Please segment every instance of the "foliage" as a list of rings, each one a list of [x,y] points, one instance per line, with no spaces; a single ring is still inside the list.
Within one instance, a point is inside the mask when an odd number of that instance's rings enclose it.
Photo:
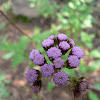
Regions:
[[[88,48],[92,49],[93,47],[92,41],[95,36],[94,34],[89,35],[89,34],[85,32],[81,32],[81,40]]]
[[[48,84],[48,89],[47,87],[48,92],[51,92],[54,87],[55,87],[55,83],[53,82],[51,83],[50,81]]]
[[[95,49],[90,52],[90,56],[94,57],[95,58],[100,58],[100,50]]]
[[[100,82],[97,83],[93,86],[97,88],[100,89]]]
[[[11,82],[9,80],[5,80],[5,75],[6,74],[2,73],[0,75],[0,100],[3,98],[7,98],[9,95],[9,90],[8,92],[7,88],[5,84],[9,84]]]
[[[84,62],[81,61],[79,68],[79,72],[80,70],[81,74],[84,74],[88,71],[89,67],[90,66],[86,66]]]
[[[94,71],[97,69],[100,69],[100,61],[98,60],[96,61],[94,61],[92,65],[88,67],[90,68],[87,70]]]
[[[3,12],[5,12],[6,13],[10,8],[11,10],[12,4],[11,0],[7,0],[7,2],[3,3],[2,7],[3,5]]]
[[[31,2],[30,5],[30,7],[34,8],[32,7],[34,7],[38,8],[39,12],[39,14],[43,15],[45,17],[49,17],[50,15],[53,19],[55,14],[57,7],[58,9],[58,6],[56,2],[51,3],[50,0],[27,0]],[[51,7],[51,5],[52,5],[52,6]],[[49,9],[48,10],[48,8],[49,8]]]
[[[16,66],[24,61],[24,51],[26,50],[27,46],[27,37],[23,36],[21,37],[18,43],[9,43],[6,41],[8,36],[6,35],[2,41],[0,41],[0,49],[3,51],[7,51],[8,53],[3,55],[2,58],[7,60],[8,59],[12,58],[12,65],[15,69]]]
[[[99,98],[95,93],[91,91],[90,93],[89,91],[89,96],[90,100],[99,100]]]
[[[68,5],[66,2],[65,6],[64,6],[59,10],[61,11],[57,13],[58,19],[60,23],[61,21],[62,29],[66,29],[68,32],[76,34],[81,31],[81,29],[89,28],[92,27],[93,17],[92,18],[91,14],[92,10],[90,5],[88,8],[87,4],[87,1],[85,2],[81,0],[70,0],[72,1],[68,2]]]
[[[65,71],[68,76],[72,77],[76,76],[75,69],[71,69],[63,68],[61,69],[64,73]]]

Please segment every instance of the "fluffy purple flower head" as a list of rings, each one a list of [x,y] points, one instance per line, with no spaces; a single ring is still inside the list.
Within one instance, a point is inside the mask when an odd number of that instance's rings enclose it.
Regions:
[[[53,63],[55,67],[55,68],[59,69],[63,68],[64,64],[64,60],[62,59],[61,58],[61,57],[57,58],[53,61]]]
[[[29,69],[26,74],[26,78],[29,83],[33,83],[37,81],[38,79],[38,74],[37,70],[33,69]]]
[[[48,56],[51,60],[59,57],[62,55],[61,50],[56,47],[50,47],[52,48],[48,49],[47,54]]]
[[[47,38],[50,39],[55,40],[55,36],[53,35],[51,35]]]
[[[30,52],[29,59],[31,59],[33,61],[36,55],[41,53],[40,52],[40,51],[36,49],[34,49]]]
[[[69,79],[65,72],[61,71],[59,72],[54,74],[53,79],[54,83],[58,85],[65,85],[66,83]]]
[[[82,92],[87,91],[85,90],[92,88],[90,86],[90,82],[88,81],[81,81],[78,86],[80,86],[78,88],[80,92]]]
[[[40,87],[38,86],[34,86],[33,84],[32,89],[35,93],[41,92],[40,91]]]
[[[36,82],[32,85],[32,90],[37,94],[39,92],[40,92],[42,84],[42,81],[40,80]]]
[[[60,41],[66,41],[68,39],[67,35],[63,34],[64,33],[59,33],[57,36],[57,40]]]
[[[36,56],[35,57],[33,61],[36,65],[41,66],[46,62],[45,58],[43,54],[39,54]]]
[[[67,60],[70,67],[71,68],[75,68],[79,66],[80,62],[77,56],[73,55],[69,56]]]
[[[54,41],[55,40],[49,39],[45,39],[44,41],[43,39],[42,46],[42,47],[47,48],[51,47],[52,45],[53,47]]]
[[[59,43],[59,47],[63,50],[65,51],[66,50],[70,49],[70,45],[65,41],[63,41]]]
[[[43,64],[45,65],[41,66],[41,72],[43,77],[51,77],[54,72],[54,70],[53,65],[49,64]]]
[[[68,43],[69,43],[71,47],[75,46],[75,42],[70,38],[69,37]]]
[[[76,46],[75,45],[72,49],[71,53],[73,54],[71,55],[76,55],[80,60],[84,55],[84,54],[81,48]]]

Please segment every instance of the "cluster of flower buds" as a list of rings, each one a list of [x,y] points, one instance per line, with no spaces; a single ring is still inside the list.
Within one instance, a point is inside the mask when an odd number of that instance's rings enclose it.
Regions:
[[[32,88],[35,93],[38,93],[40,91],[42,84],[41,78],[44,77],[48,78],[49,77],[53,77],[53,80],[56,85],[65,85],[69,79],[66,73],[60,70],[64,67],[71,69],[73,68],[77,68],[79,66],[80,62],[80,60],[83,56],[84,55],[83,52],[80,47],[75,46],[75,42],[70,38],[68,38],[68,36],[62,33],[61,33],[56,36],[58,37],[56,37],[53,35],[50,36],[46,39],[42,41],[42,46],[46,52],[47,54],[47,55],[53,64],[48,64],[44,56],[39,50],[35,49],[34,49],[30,52],[29,59],[35,63],[33,64],[39,65],[37,66],[41,66],[41,71],[40,71],[33,69],[29,69],[26,74],[26,78],[29,83],[32,83]],[[64,63],[64,61],[61,57],[61,56],[66,54],[70,49],[70,52],[68,58]]]

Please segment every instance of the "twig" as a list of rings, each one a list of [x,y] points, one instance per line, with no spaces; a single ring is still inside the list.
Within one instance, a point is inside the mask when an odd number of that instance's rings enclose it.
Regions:
[[[11,23],[9,24],[13,24],[11,25],[16,28],[20,33],[25,35],[30,38],[30,37],[23,32],[23,31],[12,22],[11,19],[9,19],[7,15],[2,11],[0,10],[1,15],[2,15]]]

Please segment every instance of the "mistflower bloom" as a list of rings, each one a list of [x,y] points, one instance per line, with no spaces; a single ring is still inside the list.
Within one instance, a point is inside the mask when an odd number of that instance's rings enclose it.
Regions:
[[[30,52],[29,59],[31,59],[33,61],[36,55],[41,53],[40,52],[40,51],[36,49],[34,49]]]
[[[48,49],[47,54],[50,59],[50,60],[54,60],[56,58],[60,57],[62,55],[61,50],[56,47],[50,47],[52,48]]]
[[[45,39],[44,41],[43,39],[42,46],[46,51],[51,47],[54,45],[54,40],[50,39]]]
[[[66,73],[62,71],[59,72],[54,74],[53,79],[54,83],[57,85],[65,85],[66,83],[69,79]]]
[[[54,35],[50,35],[47,39],[50,39],[55,40],[55,36]]]
[[[42,81],[40,80],[36,82],[32,85],[32,90],[37,94],[39,92],[40,92],[42,84]]]
[[[29,69],[26,74],[26,78],[29,83],[33,83],[37,81],[39,76],[39,74],[37,70],[33,69]]]
[[[88,81],[82,81],[78,84],[78,88],[80,92],[83,92],[87,90],[88,89],[90,89],[90,82]]]
[[[81,48],[76,46],[74,46],[71,51],[71,54],[74,55],[76,55],[80,60],[84,55],[84,54]]]
[[[71,47],[75,46],[75,42],[70,38],[68,39],[68,43],[69,43]]]
[[[59,69],[63,68],[64,64],[64,60],[62,59],[61,58],[61,57],[57,58],[53,61],[53,63],[55,67],[55,68]]]
[[[41,66],[46,62],[45,58],[43,54],[39,54],[36,56],[35,57],[33,61],[36,65]]]
[[[45,65],[41,66],[41,72],[43,77],[51,77],[54,72],[54,70],[53,65],[49,64],[43,64]]]
[[[74,92],[74,98],[77,99],[81,99],[82,98],[81,94],[82,96],[82,92],[84,92],[88,90],[91,90],[91,82],[87,81],[82,81],[84,80],[80,81],[78,80],[77,82],[76,80],[76,85],[74,85],[73,94]],[[74,82],[74,84],[75,84],[75,83]]]
[[[80,62],[77,56],[72,55],[68,57],[67,61],[69,66],[67,67],[71,68],[75,68],[79,66]]]
[[[68,38],[67,35],[63,34],[64,33],[60,33],[57,35],[57,39],[58,43],[62,41],[67,41]]]
[[[66,42],[68,41],[63,41],[59,43],[59,49],[61,49],[62,53],[63,54],[64,54],[70,49],[70,45]]]

